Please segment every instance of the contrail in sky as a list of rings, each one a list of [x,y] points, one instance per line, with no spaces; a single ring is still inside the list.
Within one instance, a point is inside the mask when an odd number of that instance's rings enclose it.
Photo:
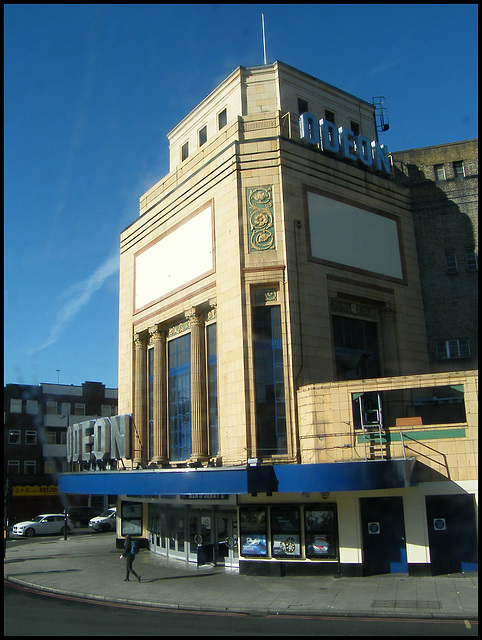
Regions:
[[[56,342],[64,328],[72,319],[89,301],[94,292],[100,289],[108,278],[116,273],[119,269],[119,257],[117,249],[113,254],[106,258],[104,262],[89,276],[84,280],[70,287],[64,291],[62,297],[67,299],[58,312],[55,322],[51,329],[50,334],[46,342],[32,350],[32,354],[38,352]]]

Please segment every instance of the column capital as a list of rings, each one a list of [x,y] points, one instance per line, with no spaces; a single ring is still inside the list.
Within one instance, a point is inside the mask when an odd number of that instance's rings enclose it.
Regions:
[[[155,325],[153,326],[148,328],[149,334],[149,343],[152,343],[162,341],[166,336],[165,330],[164,332],[163,328],[162,330],[160,325]]]
[[[191,327],[196,326],[200,326],[202,323],[203,317],[202,319],[202,314],[201,314],[197,311],[195,307],[192,307],[184,312],[186,318],[189,322]]]
[[[143,334],[139,332],[135,332],[133,337],[136,349],[144,349],[146,344],[146,339]]]
[[[215,320],[217,316],[217,298],[213,298],[208,301],[208,308],[205,319],[207,321]]]

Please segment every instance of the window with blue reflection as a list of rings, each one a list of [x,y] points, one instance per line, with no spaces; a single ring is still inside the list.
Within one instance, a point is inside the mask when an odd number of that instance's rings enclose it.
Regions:
[[[218,416],[217,393],[217,367],[216,324],[211,324],[206,327],[207,359],[207,378],[208,400],[209,422],[209,450],[212,457],[218,455],[219,451],[218,432]]]
[[[148,459],[151,460],[154,454],[153,416],[154,406],[154,349],[150,348],[148,351],[148,430]]]
[[[178,461],[188,459],[191,454],[191,377],[190,354],[190,333],[168,342],[168,397],[169,419],[169,453],[171,461]]]
[[[255,386],[257,445],[257,452],[259,456],[268,455],[287,454],[286,416],[285,405],[283,355],[281,329],[281,312],[279,306],[253,307],[253,341]]]

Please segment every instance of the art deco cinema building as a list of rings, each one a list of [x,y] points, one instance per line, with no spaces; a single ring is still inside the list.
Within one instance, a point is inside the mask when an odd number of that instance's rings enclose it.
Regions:
[[[139,216],[120,236],[119,414],[132,414],[131,446],[123,471],[110,472],[109,491],[115,482],[120,499],[120,535],[130,530],[144,537],[152,552],[193,562],[203,557],[248,573],[326,572],[353,575],[391,571],[430,573],[432,547],[430,494],[435,493],[467,499],[468,531],[472,532],[473,493],[460,485],[472,481],[468,459],[462,467],[452,456],[454,440],[470,450],[476,437],[466,406],[474,396],[475,377],[462,372],[430,373],[417,255],[408,189],[393,180],[388,152],[379,142],[373,105],[280,62],[235,70],[169,133],[170,172],[141,197]],[[433,418],[428,400],[437,395],[448,412]],[[435,516],[443,518],[444,505],[437,503]],[[422,450],[428,438],[435,453]],[[452,465],[448,477],[443,459]]]

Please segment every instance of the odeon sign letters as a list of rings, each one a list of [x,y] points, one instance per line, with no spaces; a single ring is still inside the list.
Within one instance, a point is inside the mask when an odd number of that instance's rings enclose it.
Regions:
[[[355,162],[359,162],[364,166],[386,174],[391,174],[390,160],[387,147],[375,141],[370,141],[362,135],[355,136],[352,131],[344,127],[337,128],[333,123],[324,119],[318,120],[308,111],[299,116],[299,129],[302,142],[316,146],[322,150],[335,154],[339,154],[342,158]]]
[[[129,454],[129,443],[131,419],[130,415],[117,416],[100,418],[93,420],[87,420],[77,424],[69,425],[67,432],[67,462],[93,462],[101,460],[105,462],[112,459],[126,458]]]

